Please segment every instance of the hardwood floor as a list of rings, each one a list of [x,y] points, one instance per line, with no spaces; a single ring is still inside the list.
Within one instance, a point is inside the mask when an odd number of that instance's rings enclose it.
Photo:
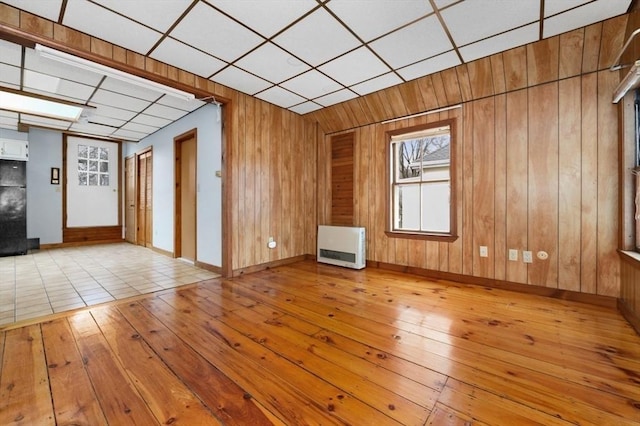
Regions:
[[[41,323],[6,329],[0,333],[0,424],[119,425],[183,424],[188,425],[293,425],[302,424],[405,425],[566,425],[570,424],[621,425],[640,424],[640,339],[617,311],[607,308],[481,287],[442,282],[376,269],[356,271],[306,261],[228,280],[218,279],[66,314]]]

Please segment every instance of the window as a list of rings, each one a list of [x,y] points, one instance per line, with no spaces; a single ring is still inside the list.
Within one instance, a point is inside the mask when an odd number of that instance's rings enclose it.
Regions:
[[[79,144],[78,147],[78,183],[82,186],[109,186],[109,152],[107,148]]]
[[[448,120],[432,124],[389,132],[389,198],[389,232],[396,236],[419,237],[448,240],[455,239],[455,209],[453,185],[454,175],[453,171],[455,138],[455,120]]]

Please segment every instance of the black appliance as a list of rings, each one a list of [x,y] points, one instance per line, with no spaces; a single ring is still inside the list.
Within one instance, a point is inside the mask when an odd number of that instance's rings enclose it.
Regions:
[[[26,162],[13,160],[0,160],[0,256],[23,254],[27,254],[26,179]]]

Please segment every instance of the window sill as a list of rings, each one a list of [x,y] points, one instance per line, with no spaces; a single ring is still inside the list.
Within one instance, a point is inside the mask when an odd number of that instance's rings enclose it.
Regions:
[[[453,242],[458,239],[458,235],[442,234],[444,235],[432,234],[421,234],[408,232],[390,231],[385,231],[385,234],[390,238],[415,239],[420,240],[424,240],[442,242]]]
[[[630,263],[640,266],[640,253],[638,252],[626,250],[618,250],[619,253],[622,259]]]

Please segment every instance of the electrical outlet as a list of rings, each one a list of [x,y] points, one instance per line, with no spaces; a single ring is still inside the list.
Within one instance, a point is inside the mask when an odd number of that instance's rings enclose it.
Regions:
[[[480,257],[488,257],[488,247],[486,246],[480,246]]]
[[[523,251],[523,262],[526,263],[533,263],[533,258],[532,251]]]
[[[516,249],[509,249],[508,257],[509,261],[517,261],[518,259],[518,250]]]

